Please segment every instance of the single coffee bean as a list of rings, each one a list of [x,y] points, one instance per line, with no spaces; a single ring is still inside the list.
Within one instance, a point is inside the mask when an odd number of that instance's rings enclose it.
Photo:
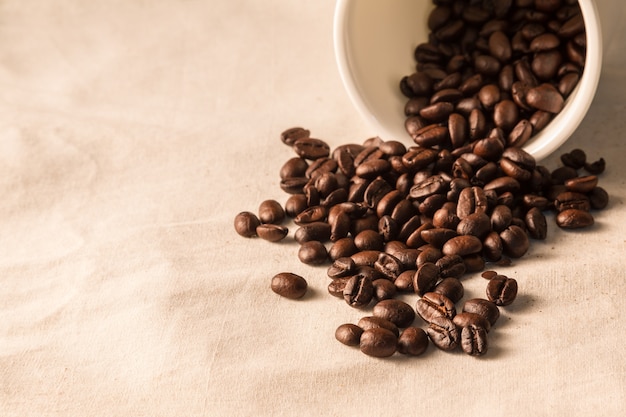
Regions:
[[[536,87],[529,89],[526,95],[526,102],[532,107],[538,110],[542,110],[554,114],[558,113],[562,110],[564,103],[563,97],[555,87],[550,84],[545,83]]]
[[[366,250],[364,251],[360,251],[351,256],[352,259],[357,266],[367,266],[374,267],[375,264],[381,252],[376,250]]]
[[[597,175],[605,171],[605,161],[602,157],[600,159],[591,163],[586,163],[584,167],[586,171],[590,174],[595,175]]]
[[[349,257],[353,255],[358,252],[358,248],[356,246],[352,237],[346,237],[339,239],[335,240],[329,249],[329,256],[331,260],[336,260],[343,257]],[[332,241],[332,235],[331,238]]]
[[[459,278],[452,277],[448,277],[441,280],[434,288],[432,292],[440,294],[446,297],[454,303],[456,303],[461,300],[464,294],[464,288],[462,283]]]
[[[435,346],[445,351],[450,351],[455,349],[458,345],[460,341],[460,334],[458,329],[451,319],[444,317],[434,317],[426,330],[426,332]]]
[[[257,216],[253,213],[248,211],[244,211],[236,215],[234,221],[234,226],[235,230],[240,236],[249,238],[257,235],[256,229],[261,223]]]
[[[511,304],[516,298],[518,290],[518,285],[516,280],[512,278],[509,278],[503,275],[498,275],[490,280],[487,285],[486,294],[487,294],[487,298],[498,306],[506,306]]]
[[[285,203],[284,207],[285,213],[289,218],[294,218],[303,211],[308,208],[305,194],[294,194],[289,196]]]
[[[342,258],[335,259],[331,265],[327,270],[327,275],[333,279],[337,278],[346,277],[354,274],[357,268],[357,267],[352,258],[348,257],[340,257]]]
[[[462,219],[473,213],[485,213],[488,208],[488,201],[483,188],[474,186],[462,189],[459,195],[456,212],[459,219]]]
[[[328,144],[321,140],[308,137],[306,138],[300,138],[295,141],[293,145],[294,151],[301,157],[308,160],[314,160],[320,158],[328,157],[330,153],[330,148]]]
[[[441,248],[449,239],[458,235],[456,231],[448,228],[433,228],[420,231],[420,235],[424,241],[428,243],[437,248]]]
[[[327,289],[329,294],[335,297],[339,298],[343,298],[343,293],[346,284],[350,277],[345,277],[339,278],[334,279],[328,284]]]
[[[280,203],[275,200],[265,200],[259,205],[258,214],[259,220],[263,223],[280,224],[284,220],[285,216],[285,212],[283,208]]]
[[[298,257],[301,262],[306,264],[313,265],[318,265],[322,264],[326,262],[328,258],[328,253],[326,248],[322,242],[314,240],[313,240],[302,243],[298,251]]]
[[[461,235],[453,238],[447,241],[443,246],[442,251],[444,255],[455,255],[464,256],[479,253],[482,249],[482,244],[481,240],[477,237],[472,235]]]
[[[363,329],[356,325],[351,323],[346,323],[341,325],[336,329],[335,334],[335,338],[340,342],[345,345],[350,346],[360,346],[360,339],[363,332]]]
[[[528,235],[521,227],[512,224],[499,234],[502,242],[504,253],[513,258],[520,258],[527,252],[530,246]]]
[[[569,191],[565,191],[558,194],[555,199],[554,204],[555,209],[560,212],[569,209],[575,209],[585,211],[589,211],[591,207],[591,204],[588,196],[581,193],[577,193]]]
[[[504,250],[503,243],[499,233],[495,231],[492,231],[485,237],[482,243],[483,245],[482,254],[486,260],[495,262],[501,260]]]
[[[366,306],[372,300],[374,292],[373,284],[371,279],[360,274],[358,274],[353,276],[347,281],[343,291],[343,295],[344,299],[350,306],[358,308]]]
[[[374,316],[386,319],[393,323],[400,328],[405,328],[412,324],[415,318],[415,311],[410,305],[403,301],[395,299],[386,299],[388,300],[383,300],[374,305],[372,312]]]
[[[374,289],[374,299],[380,301],[384,300],[393,299],[398,291],[395,283],[385,278],[380,278],[372,281]]]
[[[572,178],[565,180],[564,184],[567,190],[570,191],[580,193],[587,193],[594,189],[597,186],[598,180],[597,176],[592,175],[585,176]]]
[[[468,354],[474,356],[482,356],[488,351],[487,330],[478,325],[473,324],[462,327],[460,334],[460,344],[463,351]]]
[[[414,356],[419,356],[425,352],[429,343],[427,334],[423,329],[416,327],[407,327],[401,334],[398,341],[397,351],[402,354]]]
[[[298,243],[302,244],[308,241],[317,241],[324,242],[329,240],[331,232],[331,227],[328,223],[324,222],[313,222],[311,223],[303,224],[296,230],[294,234],[294,238]]]
[[[601,187],[597,186],[587,194],[590,202],[591,208],[596,209],[603,209],[607,207],[609,202],[609,196],[606,190]]]
[[[473,298],[468,300],[464,303],[462,308],[462,312],[478,314],[488,320],[492,327],[496,322],[500,316],[500,312],[498,306],[493,302],[489,300],[480,298]]]
[[[436,265],[439,269],[439,276],[442,278],[454,277],[455,278],[461,277],[466,271],[466,267],[464,261],[462,257],[458,255],[445,255],[436,261]]]
[[[400,335],[399,328],[395,324],[388,320],[384,318],[373,316],[365,316],[358,320],[357,325],[364,330],[375,328],[383,328],[392,332],[396,337]]]
[[[461,220],[458,225],[456,231],[460,235],[470,235],[478,237],[479,239],[483,239],[491,230],[491,222],[490,217],[483,212],[476,212],[468,215]]]
[[[566,229],[575,229],[588,227],[594,224],[594,219],[591,213],[587,211],[582,210],[578,209],[567,209],[558,213],[556,217],[556,222],[559,227]]]
[[[414,275],[413,280],[413,288],[414,292],[421,296],[430,291],[434,288],[439,278],[439,269],[435,263],[429,262],[425,262],[420,265]]]
[[[273,224],[260,224],[256,229],[256,234],[261,238],[268,241],[273,242],[277,242],[284,239],[287,235],[288,231],[287,227],[282,226]]]
[[[416,302],[416,312],[423,320],[430,323],[436,317],[446,317],[452,319],[456,314],[456,309],[454,303],[444,295],[436,292],[427,292]]]
[[[295,299],[302,298],[306,293],[308,286],[306,280],[302,277],[293,273],[283,272],[272,277],[271,284],[271,289],[277,294],[286,298]]]
[[[511,45],[508,37],[504,32],[500,31],[494,31],[489,38],[489,48],[491,55],[503,63],[507,62],[510,60],[512,53]]]
[[[383,328],[371,328],[363,332],[360,339],[360,350],[366,355],[380,358],[392,356],[396,352],[398,337],[388,330]]]
[[[394,256],[385,252],[381,252],[378,257],[374,264],[374,268],[379,272],[386,278],[392,281],[395,281],[399,274],[403,272],[405,268],[400,260]]]
[[[527,228],[529,234],[532,238],[542,240],[546,238],[547,234],[547,221],[545,216],[539,208],[533,206],[526,214],[524,219],[526,224]]]
[[[279,172],[279,175],[282,181],[283,180],[294,177],[304,177],[308,167],[308,163],[303,159],[299,157],[293,157],[283,164]]]
[[[453,322],[461,329],[465,327],[473,325],[483,328],[489,333],[491,326],[490,322],[486,318],[479,314],[470,312],[461,312],[454,315]]]

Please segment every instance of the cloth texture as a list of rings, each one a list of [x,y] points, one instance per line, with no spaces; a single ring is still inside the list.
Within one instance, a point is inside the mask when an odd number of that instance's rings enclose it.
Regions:
[[[299,263],[291,225],[288,239],[278,244],[237,236],[232,225],[236,213],[256,210],[263,199],[287,200],[279,185],[279,168],[293,153],[278,137],[287,127],[302,126],[334,147],[374,136],[349,101],[335,64],[332,40],[334,1],[272,0],[56,0],[1,0],[0,5],[0,369],[0,417],[183,416],[402,416],[411,415],[506,416],[617,416],[626,413],[625,298],[626,200],[626,30],[622,24],[607,51],[601,82],[590,111],[571,139],[542,164],[556,169],[560,153],[581,147],[591,159],[605,158],[608,167],[599,182],[610,194],[609,208],[596,214],[596,224],[587,231],[560,231],[550,216],[547,240],[533,242],[527,255],[498,271],[519,281],[519,299],[505,310],[489,335],[490,351],[484,358],[440,351],[431,345],[422,357],[371,358],[334,340],[335,328],[369,314],[328,295],[326,269]],[[306,277],[310,290],[302,300],[283,299],[269,289],[272,275],[290,271]],[[466,297],[484,297],[486,281],[477,275],[464,278]]]

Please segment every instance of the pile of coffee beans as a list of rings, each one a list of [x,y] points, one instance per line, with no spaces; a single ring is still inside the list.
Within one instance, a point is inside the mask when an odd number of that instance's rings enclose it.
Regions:
[[[586,52],[586,38],[584,22],[577,0],[434,0],[435,5],[427,20],[430,33],[428,41],[418,45],[413,53],[417,62],[415,71],[400,80],[400,90],[408,99],[404,108],[406,130],[416,143],[426,147],[441,145],[455,149],[490,136],[491,129],[496,128],[504,146],[522,146],[535,134],[544,128],[554,116],[562,110],[566,99],[574,89],[582,74]]]
[[[289,195],[284,205],[272,199],[261,202],[256,213],[245,211],[235,216],[234,227],[238,234],[249,239],[256,236],[275,243],[290,236],[286,221],[297,226],[292,236],[298,245],[297,257],[306,265],[327,265],[328,292],[352,307],[372,312],[355,324],[347,323],[338,327],[334,337],[346,345],[358,345],[367,356],[386,357],[398,352],[408,355],[420,355],[431,342],[440,349],[448,351],[459,348],[471,355],[478,356],[487,353],[487,335],[504,308],[515,300],[518,289],[517,280],[485,268],[507,265],[526,254],[533,240],[545,239],[548,231],[547,213],[553,213],[557,225],[564,229],[591,227],[594,222],[592,212],[608,206],[608,193],[598,185],[598,176],[605,168],[604,158],[589,162],[584,151],[577,148],[561,156],[562,166],[550,171],[521,148],[505,146],[499,135],[476,141],[471,149],[416,145],[407,147],[400,142],[373,137],[360,144],[344,144],[332,150],[326,142],[311,137],[308,129],[293,127],[281,133],[281,141],[292,148],[296,155],[286,161],[280,169],[280,187]],[[306,293],[307,283],[303,276],[283,271],[272,278],[271,289],[286,298],[299,299]],[[465,299],[462,278],[478,271],[488,280],[484,298]],[[413,294],[418,298],[414,307],[399,298]],[[425,330],[414,324],[418,317],[426,326]]]
[[[507,265],[526,254],[533,240],[545,240],[548,230],[547,212],[553,212],[556,224],[566,230],[593,226],[593,211],[607,207],[609,194],[598,185],[598,175],[605,170],[605,160],[588,161],[585,152],[577,148],[561,156],[562,166],[550,171],[521,148],[560,111],[579,80],[585,63],[586,41],[584,22],[577,0],[434,0],[434,8],[428,17],[429,39],[415,48],[416,71],[400,80],[400,90],[407,98],[405,127],[415,144],[407,147],[401,141],[371,138],[359,144],[344,144],[332,150],[325,141],[311,137],[309,130],[297,126],[284,131],[279,138],[296,152],[280,169],[280,188],[290,195],[283,206],[275,200],[262,201],[257,212],[242,212],[235,217],[235,229],[242,237],[258,237],[275,243],[290,235],[283,223],[289,218],[297,227],[292,237],[299,245],[297,255],[302,264],[327,266],[328,292],[352,307],[371,312],[356,323],[345,323],[336,328],[335,339],[373,357],[387,357],[397,353],[415,356],[422,354],[431,342],[444,352],[459,349],[472,356],[482,356],[488,351],[488,335],[504,308],[516,300],[518,281],[485,267]],[[272,278],[271,289],[279,295],[295,299],[303,297],[308,287],[304,277],[285,271]],[[488,280],[484,297],[464,300],[463,276],[479,272]],[[418,298],[414,306],[399,298],[412,293]],[[424,329],[414,324],[418,318],[425,324]]]

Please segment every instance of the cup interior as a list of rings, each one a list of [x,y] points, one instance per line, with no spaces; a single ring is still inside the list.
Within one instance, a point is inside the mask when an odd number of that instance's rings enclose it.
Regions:
[[[334,39],[335,55],[341,79],[353,105],[378,136],[386,140],[397,140],[407,143],[412,141],[404,127],[404,106],[407,99],[400,93],[399,84],[402,77],[415,71],[414,48],[428,39],[427,17],[434,6],[431,0],[337,0],[334,19]],[[568,98],[562,111],[541,131],[530,139],[523,148],[539,160],[545,158],[565,142],[579,126],[592,102],[600,77],[602,58],[602,33],[596,5],[593,0],[578,0],[586,26],[587,44],[585,67],[580,81]]]

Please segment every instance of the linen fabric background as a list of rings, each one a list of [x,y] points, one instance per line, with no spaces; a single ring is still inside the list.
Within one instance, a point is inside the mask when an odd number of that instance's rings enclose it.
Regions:
[[[556,169],[560,153],[579,147],[586,150],[590,159],[606,158],[608,168],[599,181],[612,198],[607,210],[597,213],[594,227],[584,231],[561,231],[551,221],[547,240],[533,243],[527,255],[499,271],[519,281],[518,301],[506,308],[489,336],[490,352],[480,359],[430,348],[422,357],[371,358],[334,340],[335,327],[368,314],[328,295],[325,267],[309,267],[297,261],[297,245],[290,236],[279,244],[239,237],[233,230],[233,217],[242,210],[255,211],[263,199],[287,200],[278,185],[278,168],[294,154],[278,138],[287,127],[303,126],[333,147],[375,136],[351,106],[335,66],[332,42],[333,1],[243,0],[57,0],[1,0],[0,7],[0,415],[4,417],[51,416],[294,416],[406,415],[615,416],[626,412],[626,339],[624,322],[626,225],[625,195],[626,31],[622,25],[607,51],[601,82],[590,111],[572,138],[543,164]],[[271,276],[284,270],[304,275],[310,286],[306,298],[296,301],[281,298],[269,290]],[[465,278],[466,297],[483,297],[486,281],[477,275]]]

